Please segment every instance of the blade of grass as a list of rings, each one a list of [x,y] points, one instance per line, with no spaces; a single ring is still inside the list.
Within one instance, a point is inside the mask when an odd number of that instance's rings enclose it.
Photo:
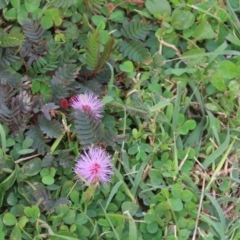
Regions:
[[[116,183],[112,189],[109,196],[105,206],[105,210],[106,210],[109,204],[114,196],[117,192],[119,188],[122,184],[122,181],[120,181]]]
[[[193,234],[192,240],[195,240],[196,239],[197,231],[198,227],[199,217],[201,213],[201,211],[203,200],[204,195],[205,181],[205,176],[203,179],[202,188],[201,195],[198,207],[198,212],[197,214],[195,226]]]
[[[209,217],[205,215],[201,214],[200,214],[202,221],[206,222],[207,223],[214,228],[215,231],[218,235],[214,237],[218,237],[219,240],[227,240],[224,232],[222,227],[220,223],[214,221]]]
[[[182,88],[182,84],[181,82],[177,82],[177,90],[175,102],[175,105],[173,113],[173,117],[172,124],[173,132],[177,131],[176,130],[177,123],[178,119],[179,111],[180,113],[181,96]]]
[[[218,214],[220,222],[224,229],[225,232],[226,228],[226,222],[223,211],[222,210],[222,209],[219,204],[209,193],[205,193],[205,196],[207,196],[209,200],[210,200],[212,204],[215,208]]]
[[[203,131],[204,131],[206,127],[205,126],[205,118],[202,118],[201,122],[200,122],[194,130],[189,134],[187,139],[185,141],[183,147],[184,145],[184,148],[192,146],[195,143],[200,143],[202,138]],[[199,144],[195,147],[198,148],[202,145],[200,144]]]
[[[121,173],[114,167],[114,171],[116,175],[123,185],[125,190],[125,192],[133,202],[137,202],[136,201],[134,196],[128,187],[125,183],[123,179],[123,177]]]
[[[108,215],[102,205],[101,206],[104,212],[105,216],[111,227],[115,236],[115,239],[120,240],[120,238],[117,232],[114,227],[114,226],[112,222],[108,216]]]
[[[195,96],[200,108],[202,115],[205,116],[205,110],[203,101],[202,96],[199,91],[198,88],[193,81],[189,81],[188,84],[191,88],[194,93]]]
[[[136,175],[135,179],[134,184],[131,190],[132,195],[135,196],[137,192],[140,182],[141,182],[143,173],[148,163],[155,151],[153,149],[153,152],[147,156],[149,157],[144,161],[142,163]],[[156,148],[157,148],[160,146],[158,145]]]
[[[206,192],[207,191],[213,181],[215,180],[216,176],[218,173],[222,168],[222,167],[224,164],[230,152],[235,141],[235,138],[230,145],[227,149],[227,150],[220,161],[212,176],[206,188]],[[216,152],[218,150],[217,148]]]
[[[216,159],[222,155],[228,147],[230,141],[230,137],[229,128],[227,128],[227,135],[225,140],[219,147],[206,158],[202,164],[206,169],[210,164],[211,164],[216,161]]]
[[[1,145],[3,153],[4,155],[6,152],[6,137],[5,132],[1,124],[0,125],[0,129],[1,141]]]
[[[124,212],[124,214],[128,215],[129,219],[130,217],[129,224],[129,240],[137,240],[137,228],[134,220],[128,211]]]

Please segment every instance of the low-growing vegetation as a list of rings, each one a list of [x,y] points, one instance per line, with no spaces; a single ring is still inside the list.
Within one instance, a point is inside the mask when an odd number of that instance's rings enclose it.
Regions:
[[[240,23],[239,19],[240,3],[236,0],[219,1],[167,0],[0,0],[0,202],[0,240],[44,240],[126,239],[133,240],[235,240],[240,239],[239,193],[240,101]]]

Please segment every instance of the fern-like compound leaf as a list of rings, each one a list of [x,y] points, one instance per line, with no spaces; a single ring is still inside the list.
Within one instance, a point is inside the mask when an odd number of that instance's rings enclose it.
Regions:
[[[39,154],[45,154],[47,150],[48,152],[50,149],[50,148],[47,144],[49,141],[49,139],[46,139],[41,130],[38,126],[30,126],[30,128],[26,133],[26,135],[32,139],[33,139],[33,141],[32,148],[37,150]]]
[[[51,121],[47,119],[42,115],[39,115],[38,118],[38,123],[41,130],[47,137],[52,138],[56,138],[60,136],[62,132],[62,124],[59,123],[59,121],[52,119]]]
[[[96,68],[98,64],[99,58],[100,47],[99,38],[99,33],[98,31],[94,31],[94,32],[90,34],[87,40],[86,47],[86,58],[87,64],[89,69],[94,71]]]
[[[148,35],[150,30],[151,30],[151,24],[147,23],[143,23],[137,20],[132,20],[129,22],[127,22],[123,24],[123,29],[122,27],[121,31],[126,38],[138,40],[145,40],[147,35]]]
[[[21,85],[21,81],[20,79],[21,77],[22,76],[16,73],[11,72],[8,68],[1,67],[1,47],[0,49],[0,84],[4,85],[8,85],[7,84],[11,86],[12,87],[20,86]]]
[[[106,4],[106,0],[84,0],[84,2],[87,7],[92,13],[96,13],[97,14],[101,13],[101,11],[102,7]]]
[[[7,33],[2,29],[0,29],[0,47],[4,48],[11,47],[16,47],[21,46],[23,42],[25,37],[22,33],[14,31],[9,32],[11,33]]]
[[[22,23],[23,29],[24,29],[23,31],[26,37],[28,42],[32,43],[33,47],[34,50],[36,54],[43,55],[45,54],[45,43],[43,39],[43,35],[45,31],[42,28],[38,21],[23,20]]]
[[[70,96],[70,92],[72,89],[75,82],[75,78],[77,77],[77,68],[75,65],[71,64],[66,64],[61,67],[59,67],[52,77],[51,82],[51,87],[54,99],[61,99],[66,98]]]
[[[100,141],[102,137],[102,125],[100,120],[96,120],[92,115],[90,112],[83,112],[79,110],[77,110],[74,116],[75,117],[76,133],[77,137],[80,141],[83,148],[86,148]]]
[[[146,48],[145,48],[144,44],[139,41],[133,40],[132,40],[128,42],[124,41],[119,43],[120,49],[119,49],[122,54],[127,57],[131,60],[138,62],[144,62],[150,59],[151,57],[151,55],[148,49]]]
[[[50,0],[51,5],[52,4],[57,8],[68,8],[77,3],[79,1],[75,0]]]
[[[112,36],[106,44],[105,43],[104,49],[98,62],[98,65],[96,67],[96,71],[98,72],[102,69],[109,57],[113,47],[114,42],[114,38]]]
[[[15,62],[20,59],[19,57],[15,55],[17,51],[17,49],[13,47],[7,48],[1,48],[0,46],[0,66],[7,66],[11,65],[11,63]]]

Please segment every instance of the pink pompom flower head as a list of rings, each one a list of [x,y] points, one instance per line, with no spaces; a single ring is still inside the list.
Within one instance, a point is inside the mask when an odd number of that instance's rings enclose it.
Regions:
[[[103,104],[97,95],[95,95],[92,93],[87,92],[87,93],[79,95],[72,97],[70,101],[70,105],[75,109],[77,109],[83,112],[91,112],[95,119],[101,119],[104,105]]]
[[[74,171],[74,172],[78,178],[82,177],[90,183],[96,185],[96,187],[100,183],[102,183],[105,187],[108,182],[110,182],[110,177],[113,173],[112,166],[112,161],[111,157],[104,149],[97,147],[92,147],[88,149],[87,153],[84,149],[84,152],[77,161]]]

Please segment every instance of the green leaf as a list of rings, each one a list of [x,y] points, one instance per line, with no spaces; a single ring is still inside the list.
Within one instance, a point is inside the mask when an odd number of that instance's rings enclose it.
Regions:
[[[169,198],[169,201],[174,212],[175,211],[177,212],[183,210],[183,204],[181,200],[182,199],[176,198]]]
[[[127,202],[123,202],[122,206],[121,206],[123,214],[124,212],[128,212],[131,216],[134,216],[138,210],[139,208],[140,207],[136,204],[132,202],[126,201]]]
[[[26,9],[28,12],[32,12],[36,10],[37,10],[40,5],[41,0],[33,0],[35,1],[29,0],[25,0],[24,2]]]
[[[227,89],[226,85],[223,78],[221,77],[223,76],[218,73],[214,73],[211,77],[211,81],[210,79],[212,85],[218,90],[221,91],[226,91]]]
[[[0,9],[2,9],[6,7],[8,5],[9,1],[10,0],[3,0],[5,1],[0,1]]]
[[[18,154],[23,155],[31,153],[35,151],[34,149],[22,149],[18,151]]]
[[[200,24],[196,27],[193,33],[193,37],[197,40],[200,40],[198,41],[205,39],[213,39],[215,36],[214,30],[213,32],[211,25],[207,22],[207,20],[203,19],[205,20],[202,20]]]
[[[112,12],[109,17],[109,21],[110,20],[114,22],[121,22],[123,20],[124,16],[124,15],[123,11],[117,10],[113,12]]]
[[[75,221],[75,224],[82,225],[88,222],[88,216],[87,218],[86,214],[82,213],[78,214],[77,214]]]
[[[107,19],[104,17],[100,15],[93,15],[91,19],[92,19],[92,23],[93,22],[95,26],[97,26],[101,23],[104,22],[102,23],[106,23]]]
[[[0,200],[0,206],[2,206],[2,203],[3,197],[6,191],[12,186],[16,179],[16,170],[15,170],[5,179],[4,180],[4,181],[0,183],[0,195],[1,193]]]
[[[33,80],[32,83],[32,88],[31,89],[33,94],[34,94],[40,91],[40,89],[41,83],[39,81],[35,80]]]
[[[151,107],[150,106],[150,111],[153,112],[158,111],[163,108],[169,105],[170,104],[172,103],[168,100],[162,100],[155,105]]]
[[[226,60],[221,62],[217,69],[218,74],[222,76],[223,78],[230,79],[237,77],[239,77],[240,75],[240,71],[238,67],[233,63],[230,61]]]
[[[53,21],[50,17],[46,16],[45,16],[41,17],[41,18],[40,22],[43,29],[50,29],[53,25]]]
[[[150,29],[151,29],[151,25],[148,23],[142,23],[141,21],[135,20],[131,20],[130,22],[126,22],[123,24],[123,28],[121,30],[124,36],[130,39],[140,40],[145,41],[146,38],[149,33]]]
[[[7,203],[11,206],[13,206],[17,204],[18,203],[18,199],[14,192],[12,192],[8,195],[7,199]]]
[[[65,216],[64,215],[63,221],[65,224],[69,224],[69,225],[74,223],[75,221],[76,212],[73,210],[69,210]]]
[[[153,222],[148,224],[147,225],[147,231],[152,234],[156,233],[159,229],[159,227],[157,223],[158,222]]]
[[[52,23],[52,21],[54,22],[56,26],[60,26],[61,25],[63,20],[62,17],[61,11],[58,9],[50,8],[52,9],[46,9],[44,12],[45,17],[47,17],[47,18],[43,20],[43,24],[44,23],[48,25],[50,24],[50,21],[48,24],[45,22],[47,19],[47,22],[50,17]]]
[[[12,226],[16,224],[17,222],[17,221],[16,217],[12,214],[8,212],[9,213],[5,213],[3,217],[3,223],[7,226]]]
[[[123,55],[127,57],[131,60],[139,62],[143,62],[148,61],[151,59],[151,55],[149,51],[144,45],[142,42],[134,40],[132,40],[128,42],[124,41],[119,43],[120,49],[119,49],[123,54]]]
[[[22,147],[23,149],[27,149],[27,148],[31,147],[31,146],[33,142],[33,140],[31,138],[27,137],[26,137],[22,143]]]
[[[158,19],[162,19],[163,15],[165,17],[170,16],[171,12],[171,7],[169,3],[169,1],[165,0],[146,0],[145,5],[148,10],[154,17]]]
[[[9,21],[11,21],[16,20],[17,16],[17,10],[14,8],[12,8],[6,11],[4,11],[4,18]]]
[[[121,71],[129,73],[129,72],[133,72],[134,71],[134,67],[132,62],[130,61],[127,61],[123,62],[123,63],[119,65],[119,67]]]
[[[112,188],[107,201],[105,207],[105,209],[106,211],[112,199],[117,192],[120,186],[122,185],[122,181],[120,181],[116,183]]]
[[[174,28],[178,30],[182,30],[190,28],[193,24],[195,20],[195,18],[194,14],[189,11],[178,9],[180,8],[177,8],[173,11],[172,16],[172,24]]]
[[[190,119],[185,122],[184,123],[178,130],[179,134],[185,135],[188,134],[189,131],[195,129],[196,127],[196,121],[192,119]]]
[[[90,34],[87,40],[86,47],[86,59],[88,67],[91,70],[95,70],[96,66],[97,67],[99,59],[100,48],[99,41],[99,33],[98,31],[94,31],[94,32]]]
[[[47,185],[52,185],[54,182],[55,181],[53,177],[49,175],[47,176],[46,176],[42,178],[42,182]]]
[[[10,1],[12,6],[16,9],[19,9],[20,7],[20,0],[12,0]]]
[[[180,197],[182,201],[186,202],[190,202],[191,201],[193,197],[193,193],[189,190],[183,190],[181,196]]]
[[[31,160],[24,164],[22,168],[23,172],[26,176],[33,176],[37,174],[41,171],[41,159],[39,158],[35,158]]]
[[[10,238],[11,239],[18,240],[22,240],[22,234],[20,229],[19,226],[16,225],[16,227],[15,225],[11,233]]]

